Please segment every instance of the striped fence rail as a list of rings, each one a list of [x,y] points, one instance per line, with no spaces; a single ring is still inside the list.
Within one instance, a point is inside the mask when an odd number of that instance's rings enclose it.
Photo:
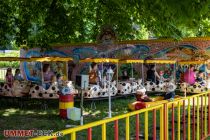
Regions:
[[[109,139],[119,140],[123,139],[128,140],[133,139],[138,140],[143,139],[147,140],[151,139],[156,140],[166,140],[170,139],[175,140],[203,140],[210,136],[210,93],[206,92],[190,96],[177,99],[175,101],[169,102],[151,107],[128,113],[110,118],[71,128],[64,130],[58,132],[61,133],[65,136],[70,137],[66,139],[74,140],[79,139],[79,140],[84,139],[91,140],[100,139],[104,140]],[[44,136],[33,138],[31,140],[37,140],[54,139],[52,140],[62,139],[62,137],[57,137],[57,132],[50,136]],[[101,129],[101,133],[95,134],[101,138],[94,138],[94,129],[98,129],[99,126]],[[81,131],[86,131],[86,134],[84,138],[79,137]],[[114,127],[107,127],[111,122]],[[118,128],[124,127],[123,132],[120,132],[123,130]],[[122,125],[118,122],[125,123]],[[112,132],[112,135],[108,134]]]

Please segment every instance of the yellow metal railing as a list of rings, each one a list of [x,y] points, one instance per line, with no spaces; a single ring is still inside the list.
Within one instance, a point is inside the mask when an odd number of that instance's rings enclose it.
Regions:
[[[70,134],[71,136],[71,140],[76,140],[76,133],[79,131],[86,130],[86,129],[98,126],[101,126],[102,128],[102,140],[106,140],[106,124],[112,122],[116,121],[117,120],[125,119],[126,127],[126,133],[125,131],[126,136],[126,140],[129,140],[130,138],[130,131],[129,126],[130,128],[129,120],[131,116],[135,116],[137,114],[143,114],[144,112],[145,118],[145,139],[148,135],[148,112],[154,110],[154,109],[159,110],[161,111],[159,112],[163,112],[163,105],[158,105],[153,107],[147,108],[140,110],[132,112],[122,115],[111,118],[106,119],[104,120],[98,121],[81,126],[60,131],[60,133],[62,133],[64,135]],[[56,133],[54,133],[52,136],[45,136],[34,138],[31,140],[39,140],[52,139],[56,137],[54,135],[56,135]],[[163,133],[161,129],[160,133],[160,137],[162,137]],[[160,119],[161,123],[160,121],[161,127],[164,120]],[[160,113],[160,118],[163,118],[162,113]]]
[[[113,127],[115,134],[114,133],[115,140],[118,140],[118,120],[125,119],[125,140],[131,140],[131,127],[130,122],[132,116],[136,116],[136,130],[137,128],[135,140],[139,140],[139,125],[139,114],[144,114],[144,121],[140,121],[140,123],[144,122],[144,140],[148,140],[149,134],[152,134],[149,131],[149,112],[157,113],[156,112],[158,109],[160,113],[159,123],[160,127],[159,137],[158,139],[163,140],[168,140],[169,138],[173,140],[187,139],[189,140],[194,139],[198,140],[207,138],[210,133],[210,122],[209,108],[208,108],[210,100],[209,101],[210,95],[208,92],[202,93],[186,97],[182,97],[177,100],[170,102],[165,103],[136,111],[117,116],[103,120],[98,121],[94,122],[81,126],[60,131],[64,135],[70,135],[71,140],[77,140],[77,133],[84,130],[88,130],[87,140],[95,139],[92,136],[92,128],[99,126],[101,127],[101,136],[102,140],[111,139],[107,137],[107,123],[115,122],[115,127]],[[44,136],[31,139],[33,140],[56,139],[56,132],[51,136]],[[156,132],[153,132],[153,140],[157,138],[156,127],[156,121],[157,119],[153,117],[153,121],[150,120],[153,125],[153,130]],[[177,122],[176,127],[175,126],[175,121]],[[204,102],[202,101],[204,97]],[[169,131],[171,127],[171,131]],[[155,116],[157,115],[152,115]]]

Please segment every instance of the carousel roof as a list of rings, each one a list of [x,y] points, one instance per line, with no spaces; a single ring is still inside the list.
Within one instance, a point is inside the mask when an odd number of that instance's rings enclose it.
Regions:
[[[54,62],[57,61],[63,61],[68,62],[66,61],[71,61],[74,59],[70,57],[33,57],[29,58],[30,60],[31,61],[45,62],[49,62],[54,61]]]
[[[206,64],[206,61],[202,60],[187,60],[185,61],[179,61],[178,64],[183,65],[189,64],[187,65],[194,64]]]
[[[18,61],[25,62],[23,61],[28,62],[36,61],[43,62],[58,61],[71,61],[74,59],[67,57],[69,58],[65,57],[33,57],[29,58],[15,57],[0,57],[0,61]]]
[[[118,63],[144,63],[144,60],[138,59],[123,59],[118,61],[120,62]]]
[[[0,61],[30,61],[30,59],[28,58],[14,57],[0,57]]]
[[[79,61],[80,62],[89,62],[102,63],[118,63],[119,61],[119,59],[107,58],[87,58]]]
[[[159,64],[175,64],[176,62],[176,60],[159,60],[155,59],[157,60],[153,59],[155,60],[145,60],[144,62],[148,64],[156,64],[154,63]]]

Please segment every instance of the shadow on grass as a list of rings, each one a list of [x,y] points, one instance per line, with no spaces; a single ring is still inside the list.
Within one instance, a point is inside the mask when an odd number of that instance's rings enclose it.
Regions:
[[[0,109],[0,125],[1,123],[0,132],[0,139],[5,139],[3,135],[3,130],[15,130],[19,129],[24,130],[54,130],[54,132],[65,129],[67,124],[79,126],[80,122],[78,121],[66,120],[59,118],[59,107],[58,109],[59,101],[57,100],[47,100],[25,99],[5,99],[1,98],[0,100],[1,104]],[[95,101],[96,109],[91,109],[91,102],[84,102],[85,114],[84,120],[84,124],[85,124],[106,118],[108,115],[108,103],[107,99],[102,101]],[[134,97],[128,97],[130,98],[125,98],[112,100],[112,115],[114,116],[127,113],[128,112],[127,107],[128,103],[135,101]],[[101,127],[95,127],[93,130],[93,138],[98,140],[98,137],[101,132]],[[80,131],[77,136],[80,139],[85,139],[86,135],[86,131]],[[80,107],[80,102],[76,102],[74,107]],[[113,128],[113,124],[111,123],[107,125],[107,128]],[[121,135],[124,135],[125,130]],[[109,129],[106,130],[109,132]],[[61,138],[64,139],[66,138]]]

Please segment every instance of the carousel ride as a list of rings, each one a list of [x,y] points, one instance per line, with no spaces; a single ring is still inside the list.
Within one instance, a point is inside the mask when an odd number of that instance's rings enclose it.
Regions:
[[[143,90],[143,88],[146,92],[146,89],[144,88],[142,83],[143,83],[144,76],[143,67],[144,60],[130,59],[124,59],[119,61],[120,64],[131,64],[131,78],[122,78],[121,81],[118,82],[118,94],[121,95],[134,94],[138,91],[136,90]],[[136,79],[134,78],[134,74],[133,70],[134,72],[133,64],[135,64],[140,65],[141,63],[142,72],[141,79],[139,78],[140,79]]]
[[[153,93],[155,92],[158,93],[165,92],[165,87],[169,85],[174,87],[178,87],[179,91],[183,92],[192,93],[198,93],[203,92],[208,90],[206,79],[206,76],[202,82],[203,83],[197,82],[193,84],[189,84],[183,81],[177,81],[176,76],[176,60],[148,60],[124,59],[122,60],[110,58],[89,58],[78,61],[80,63],[87,64],[91,67],[89,73],[87,73],[89,79],[88,88],[82,89],[83,97],[87,99],[92,99],[107,98],[110,96],[122,96],[135,94],[137,90],[141,90]],[[68,62],[73,60],[72,58],[62,57],[34,57],[28,58],[8,57],[4,57],[0,61],[17,61],[21,62],[21,65],[25,65],[31,69],[27,72],[30,73],[31,77],[23,76],[21,80],[13,80],[12,84],[5,79],[5,82],[1,83],[0,88],[0,96],[18,97],[22,97],[24,96],[32,98],[36,98],[55,99],[59,98],[59,93],[64,95],[70,93],[75,95],[75,97],[79,97],[78,91],[75,87],[74,82],[68,80]],[[144,69],[144,64],[157,66],[162,67],[162,65],[169,65],[173,66],[170,72],[169,78],[161,78],[164,72],[160,72],[160,78],[153,81],[146,81]],[[131,64],[132,69],[131,74],[131,78],[125,79],[119,78],[119,68],[121,64]],[[191,64],[196,65],[204,65],[208,62],[204,61],[179,61],[178,63],[180,67],[185,68]],[[141,78],[134,79],[133,64],[138,65],[141,70]],[[50,67],[55,75],[50,77],[50,81],[46,81],[46,66]],[[60,71],[63,74],[59,74]],[[91,76],[92,73],[93,79]]]
[[[55,98],[55,99],[59,98],[59,94],[64,94],[62,95],[71,94],[75,94],[78,92],[77,91],[74,87],[72,81],[68,81],[68,62],[73,60],[72,58],[60,57],[46,57],[42,58],[34,57],[35,58],[30,58],[32,62],[40,62],[41,66],[40,68],[41,72],[41,85],[36,83],[31,88],[29,94],[31,97],[32,98]],[[47,73],[46,69],[49,69],[51,66],[53,70],[51,72],[52,73],[46,82],[45,78],[48,77],[48,76],[50,72],[49,72]],[[54,64],[53,63],[57,65],[51,65],[49,64]]]
[[[111,67],[107,68],[104,65],[108,63],[110,64],[111,63],[116,65],[116,71],[118,71],[118,59],[106,58],[87,58],[89,59],[80,60],[80,63],[91,63],[91,67],[89,73],[89,84],[87,88],[85,89],[83,89],[84,97],[85,98],[93,98],[108,97],[109,95],[114,96],[117,94],[117,87],[118,75],[116,75],[116,80],[108,79],[107,78],[109,73],[111,75],[111,79],[113,77],[114,73]],[[98,67],[100,63],[101,68],[99,70]]]
[[[167,85],[165,84],[169,84],[175,86],[175,78],[176,80],[175,73],[175,67],[176,61],[174,60],[145,60],[145,64],[147,64],[149,68],[148,68],[146,82],[144,84],[145,87],[148,92],[165,92],[165,88],[163,88]],[[174,71],[169,73],[171,74],[168,74],[167,78],[164,78],[164,71],[162,70],[160,71],[159,76],[157,76],[158,74],[156,76],[156,67],[157,65],[161,66],[162,65],[167,65],[165,64],[173,65],[174,70],[171,71]],[[151,74],[148,72],[149,70],[154,71],[154,79],[153,77],[149,77]]]
[[[180,77],[178,85],[179,85],[178,88],[180,92],[183,92],[187,94],[194,94],[203,92],[208,91],[208,83],[209,83],[207,79],[206,67],[207,61],[203,60],[199,61],[181,61],[177,63],[180,65],[181,71]]]
[[[91,63],[92,67],[89,72],[89,85],[87,89],[83,89],[84,97],[85,98],[99,98],[108,97],[110,92],[111,96],[121,96],[130,95],[136,93],[137,90],[140,89],[144,88],[142,84],[142,79],[138,79],[136,81],[134,77],[133,79],[133,67],[132,70],[132,78],[125,79],[123,80],[119,80],[119,76],[118,74],[119,68],[119,64],[129,64],[138,63],[143,64],[144,60],[136,60],[132,59],[122,60],[107,58],[93,58],[91,59],[87,58],[89,59],[80,60],[80,63]],[[96,81],[92,80],[91,80],[92,75],[94,78],[94,75],[97,75],[97,79],[95,76]],[[106,66],[106,64],[114,64],[114,68],[113,69],[110,65]],[[110,77],[107,75],[111,75],[111,79],[110,79],[106,77]],[[96,68],[99,67],[101,68]]]
[[[31,77],[25,77],[21,76],[21,72],[17,73],[14,77],[13,75],[10,68],[7,69],[7,73],[5,77],[5,82],[1,83],[0,91],[0,95],[2,96],[15,97],[22,97],[24,96],[34,98],[38,98],[55,99],[59,98],[59,94],[65,94],[70,93],[72,94],[77,92],[74,87],[72,83],[72,81],[68,81],[67,79],[68,75],[68,61],[72,61],[72,58],[52,57],[37,57],[27,58],[9,57],[5,57],[0,59],[2,60],[0,61],[18,61],[22,63],[22,64],[26,64],[29,67],[31,67],[31,71],[28,72],[31,74]],[[50,64],[53,63],[59,63],[64,63],[65,67],[64,67],[60,69],[63,74],[59,76],[62,77],[62,78],[59,84],[58,83],[55,73],[50,76],[52,77],[49,77],[50,81],[45,81],[43,69],[47,65],[50,69]],[[38,68],[33,67],[36,65],[37,66],[38,64]],[[48,87],[46,87],[46,84],[48,84]],[[17,76],[18,78],[15,77]]]
[[[7,71],[5,77],[5,81],[0,84],[0,96],[14,97],[18,97],[27,96],[29,94],[31,86],[31,82],[23,79],[19,80],[14,80],[13,76],[12,75],[12,70],[11,68],[7,68]],[[29,62],[30,60],[31,59],[27,58],[11,57],[4,57],[3,59],[2,57],[0,61],[8,61],[13,62],[11,61],[25,62]]]

